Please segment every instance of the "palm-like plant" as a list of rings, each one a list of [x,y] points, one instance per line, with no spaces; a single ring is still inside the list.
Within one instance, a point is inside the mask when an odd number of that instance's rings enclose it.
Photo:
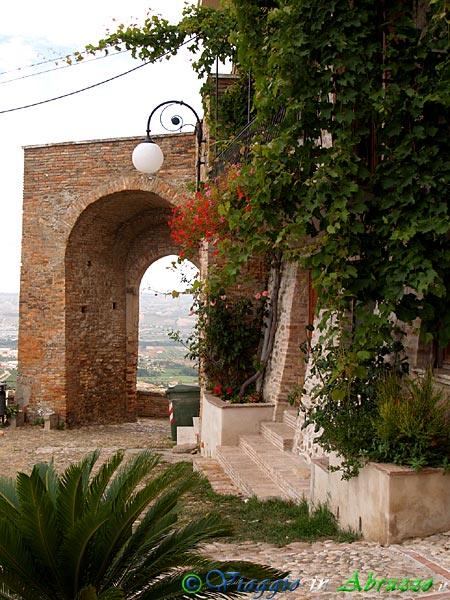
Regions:
[[[183,579],[192,570],[204,581],[207,573],[212,569],[239,571],[248,578],[264,578],[284,575],[270,568],[246,562],[226,563],[211,562],[197,551],[202,542],[229,534],[231,527],[219,517],[207,515],[183,526],[177,522],[182,496],[200,481],[187,464],[179,463],[171,466],[159,474],[153,474],[160,457],[145,450],[123,464],[124,454],[120,451],[93,473],[99,454],[96,450],[78,463],[70,465],[60,476],[55,470],[53,464],[37,463],[30,474],[18,473],[16,480],[0,478],[0,598],[12,600],[91,600],[193,598],[181,588]],[[205,586],[197,598],[240,596],[237,589],[212,589]]]

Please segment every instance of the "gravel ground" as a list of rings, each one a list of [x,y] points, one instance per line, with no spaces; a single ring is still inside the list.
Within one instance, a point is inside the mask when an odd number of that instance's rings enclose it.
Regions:
[[[203,552],[218,560],[241,560],[246,559],[269,565],[290,572],[285,591],[255,590],[248,594],[248,598],[279,598],[283,600],[327,600],[369,598],[374,600],[379,598],[408,600],[412,598],[450,600],[450,532],[421,539],[416,539],[385,548],[373,543],[361,541],[350,544],[338,544],[332,541],[316,543],[293,543],[281,548],[266,544],[244,543],[237,544],[215,543],[206,545]],[[46,431],[38,427],[6,428],[0,431],[0,449],[1,473],[5,476],[14,477],[17,471],[29,472],[35,462],[54,460],[57,469],[63,469],[68,463],[80,459],[88,452],[97,448],[101,450],[101,459],[106,459],[118,449],[124,449],[129,455],[143,448],[150,448],[162,454],[164,460],[173,461],[191,459],[189,454],[172,454],[169,423],[165,420],[142,419],[136,423],[86,427],[78,429],[58,431]],[[398,589],[386,590],[386,583],[377,591],[378,584],[381,579],[415,580],[422,579],[422,587],[427,580],[434,580],[430,590],[402,591]],[[339,587],[355,588],[355,570],[362,590],[338,591]],[[377,584],[370,588],[376,578]],[[347,581],[353,576],[353,583]]]

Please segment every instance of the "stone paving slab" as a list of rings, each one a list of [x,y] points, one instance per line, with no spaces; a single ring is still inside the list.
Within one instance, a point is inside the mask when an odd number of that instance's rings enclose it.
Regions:
[[[332,541],[311,544],[296,542],[281,548],[276,548],[267,544],[242,543],[238,545],[218,543],[212,543],[205,547],[205,551],[211,558],[219,560],[253,560],[289,572],[288,580],[291,585],[299,579],[298,588],[293,591],[281,592],[275,596],[281,600],[327,600],[359,598],[368,599],[397,599],[410,600],[414,598],[442,600],[450,600],[450,571],[440,563],[429,560],[429,548],[439,546],[444,549],[450,540],[450,533],[437,536],[433,536],[434,540],[413,540],[411,547],[402,545],[385,548],[376,544],[362,541],[349,544],[338,544]],[[398,579],[397,588],[401,581],[422,579],[422,586],[425,581],[432,579],[433,583],[428,592],[399,591],[401,590],[386,591],[386,585],[381,585],[380,591],[376,591],[378,584],[383,580]],[[358,581],[362,589],[356,589],[355,571],[358,571]],[[355,591],[337,591],[342,586]],[[258,592],[253,592],[246,597],[253,599]],[[267,598],[270,592],[266,591],[262,597]],[[364,592],[364,587],[374,587]]]
[[[319,543],[296,542],[280,548],[269,544],[244,543],[234,544],[217,542],[206,545],[203,550],[212,558],[219,560],[252,560],[289,572],[289,581],[301,580],[296,590],[277,593],[274,597],[278,600],[345,600],[360,599],[413,600],[450,600],[450,531],[422,539],[415,539],[385,548],[375,543],[362,541],[349,544],[339,544],[333,541],[323,541]],[[125,449],[129,455],[146,447],[160,452],[166,461],[191,460],[193,455],[174,455],[171,451],[170,426],[166,420],[143,419],[136,423],[93,427],[62,431],[47,431],[34,427],[1,430],[0,439],[0,474],[14,477],[18,470],[29,472],[36,461],[54,458],[56,467],[61,470],[70,462],[80,459],[87,452],[97,448],[102,450],[101,458],[105,459],[119,448]],[[372,580],[389,579],[433,579],[432,588],[426,592],[372,590],[347,592],[336,590],[350,579],[356,570],[361,586],[366,585],[372,571]],[[261,592],[248,593],[246,598],[256,598]],[[272,592],[266,590],[260,598],[267,598]],[[439,588],[447,584],[447,590]]]

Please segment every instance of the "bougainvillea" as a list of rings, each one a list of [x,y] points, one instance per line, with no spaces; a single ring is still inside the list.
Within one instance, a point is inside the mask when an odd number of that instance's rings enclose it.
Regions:
[[[201,191],[196,192],[194,196],[186,198],[183,205],[172,209],[172,216],[169,222],[172,238],[181,248],[179,254],[180,258],[191,258],[197,254],[202,242],[209,242],[216,246],[220,238],[228,234],[228,226],[224,217],[218,213],[218,196],[213,192],[214,188],[209,183],[205,183]]]
[[[182,205],[173,208],[169,223],[172,239],[181,246],[180,254],[181,258],[193,258],[204,241],[214,247],[213,256],[219,254],[219,249],[227,245],[233,239],[233,232],[230,228],[229,217],[231,208],[248,212],[250,208],[249,199],[242,184],[237,183],[240,172],[240,165],[231,165],[225,172],[210,182],[202,183],[202,189],[190,197],[186,197]]]

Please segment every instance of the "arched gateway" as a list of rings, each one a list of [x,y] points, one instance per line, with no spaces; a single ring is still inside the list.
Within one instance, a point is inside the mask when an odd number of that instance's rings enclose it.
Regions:
[[[183,185],[195,177],[195,137],[191,134],[160,136],[158,142],[165,155],[164,167],[154,179],[136,172],[131,162],[132,150],[139,140],[132,138],[25,147],[22,260],[19,329],[19,368],[17,400],[32,410],[43,408],[61,415],[70,424],[132,420],[136,417],[136,380],[138,337],[139,283],[148,266],[161,257],[179,252],[171,238],[167,222],[172,206],[184,201]]]

